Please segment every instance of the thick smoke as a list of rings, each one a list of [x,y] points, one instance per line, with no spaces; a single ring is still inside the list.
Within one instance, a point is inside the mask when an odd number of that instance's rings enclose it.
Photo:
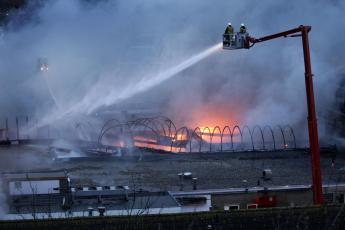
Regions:
[[[225,25],[230,20],[237,29],[240,23],[245,22],[250,34],[257,37],[293,28],[301,24],[311,24],[310,42],[318,113],[334,109],[334,92],[338,84],[338,74],[344,71],[343,62],[345,54],[343,46],[345,20],[341,20],[345,11],[345,1],[263,1],[259,3],[231,1],[115,1],[81,1],[57,0],[43,2],[34,11],[32,5],[14,13],[0,40],[0,99],[1,117],[16,114],[31,114],[44,118],[44,122],[66,121],[66,117],[73,117],[96,113],[101,108],[119,103],[138,102],[149,108],[153,107],[182,125],[201,125],[250,124],[287,124],[306,127],[306,109],[302,45],[300,38],[287,38],[256,45],[250,50],[220,51],[153,88],[138,91],[138,83],[151,81],[167,69],[175,66],[192,56],[220,42]],[[40,72],[37,67],[39,58],[45,58],[49,65],[49,72]],[[23,15],[31,15],[22,21]]]

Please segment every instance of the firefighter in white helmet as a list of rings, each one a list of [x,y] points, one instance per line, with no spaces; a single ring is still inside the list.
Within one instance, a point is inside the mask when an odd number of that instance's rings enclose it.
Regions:
[[[240,33],[246,33],[246,28],[244,24],[242,23],[240,26]]]
[[[229,22],[226,28],[224,33],[227,34],[233,34],[234,32],[234,30],[230,22]]]

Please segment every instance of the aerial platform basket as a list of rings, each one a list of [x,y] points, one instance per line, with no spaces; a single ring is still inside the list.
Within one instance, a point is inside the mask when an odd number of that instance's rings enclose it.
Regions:
[[[241,49],[246,48],[244,49],[249,49],[250,45],[249,44],[249,34],[247,33],[235,32],[237,33],[229,34],[223,34],[223,49],[233,50],[237,49]]]

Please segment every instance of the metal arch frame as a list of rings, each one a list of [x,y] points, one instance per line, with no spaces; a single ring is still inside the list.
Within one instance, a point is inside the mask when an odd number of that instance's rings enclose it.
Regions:
[[[182,135],[184,134],[184,130],[186,130],[187,134],[187,138],[188,142],[190,140],[190,136],[188,127],[184,126],[180,128],[179,128],[176,132],[171,142],[170,151],[170,152],[174,152],[172,151],[173,145],[176,141],[178,141],[178,138],[177,140],[178,136],[179,133],[182,129]],[[178,145],[179,149],[179,153],[181,152],[181,148],[183,147],[179,146]],[[191,144],[190,146],[190,152],[191,150]],[[182,141],[182,137],[181,140],[179,141]]]
[[[160,133],[160,130],[156,123],[154,118],[147,118],[141,123],[139,123],[139,125],[142,124],[147,125],[145,126],[149,127],[159,133]],[[165,130],[162,132],[165,133]],[[138,126],[137,124],[136,127]]]
[[[136,128],[139,126],[144,126],[145,128],[144,132],[145,130],[146,132],[146,128],[150,128],[151,130],[155,130],[155,132],[160,133],[160,129],[158,128],[156,123],[154,121],[153,123],[153,118],[144,118],[142,119],[138,119],[134,122],[133,127]],[[164,132],[165,134],[165,131]]]
[[[175,125],[173,121],[167,117],[163,116],[158,116],[154,118],[158,120],[163,120],[163,124],[165,124],[168,128],[169,132],[169,136],[171,136],[172,132],[171,134],[171,126],[175,127],[174,128],[175,134],[177,130]]]
[[[155,134],[156,132],[156,130],[147,124],[148,120],[148,118],[141,118],[137,119],[132,122],[130,121],[126,123],[129,123],[130,125],[129,129],[130,128],[134,133],[134,131],[138,131],[139,130],[135,130],[139,127],[144,127],[143,133],[144,131],[144,133],[148,130],[146,129],[152,130]]]
[[[155,130],[155,129],[150,126],[148,126],[145,122],[143,123],[139,123],[135,121],[136,122],[129,122],[122,124],[121,123],[121,127],[127,127],[129,128],[125,130],[128,131],[131,135],[133,141],[133,133],[135,130],[135,128],[137,128],[141,126],[144,127],[144,131],[146,131],[148,129],[152,131],[155,134],[157,142],[159,141],[159,139],[160,133]]]
[[[136,126],[140,124],[145,122],[146,120],[146,118],[140,118],[132,121],[126,122],[130,124],[130,128],[133,129],[131,128],[136,128]]]
[[[232,137],[231,139],[232,134],[230,126],[225,126],[222,131],[221,136],[221,152],[223,152],[223,137],[226,129],[227,130],[229,131],[230,140],[232,149],[233,152],[233,146]]]
[[[243,144],[243,134],[241,128],[237,125],[236,124],[233,128],[231,136],[231,139],[233,151],[236,151],[234,150],[233,141],[233,136],[235,133],[236,128],[239,132],[241,137],[241,148]]]
[[[146,126],[145,125],[145,123],[141,124],[140,122],[145,121],[145,119],[144,118],[140,118],[132,121],[127,121],[126,124],[128,128],[128,131],[131,137],[131,139],[134,143],[133,132],[133,128],[135,128],[139,126],[140,125]],[[146,130],[146,127],[145,128]]]
[[[104,134],[113,128],[117,128],[115,127],[120,126],[124,125],[120,123],[115,125],[110,126],[105,129],[99,134],[97,142],[100,143],[101,139],[102,139]]]
[[[246,129],[247,129],[250,135],[250,138],[252,146],[252,150],[254,151],[255,149],[254,148],[253,137],[252,133],[250,129],[246,124],[245,126],[243,126],[242,130],[244,135],[245,128]]]
[[[197,141],[200,146],[200,142],[202,141],[202,137],[201,134],[202,132],[199,126],[195,127],[197,128],[194,128],[193,132],[192,132],[190,140],[190,145],[192,145],[191,143],[194,137],[194,134],[199,137],[200,137]],[[199,130],[199,134],[196,133],[197,130]],[[200,153],[200,149],[199,147],[199,151]]]
[[[165,125],[166,125],[169,131],[169,133],[168,135],[171,136],[171,126],[173,126],[176,134],[177,129],[173,121],[170,119],[164,116],[158,116],[150,119],[152,123],[156,125],[156,126],[158,129],[157,124],[158,123],[160,127],[161,127],[163,131],[165,136],[167,136],[167,132],[166,133]]]
[[[145,125],[147,124],[141,123],[140,124],[135,126],[135,127],[142,126],[146,129],[144,129],[145,132],[147,128],[149,129],[155,134],[157,142],[158,144],[160,137],[159,139],[160,135],[157,131],[152,128],[152,127]],[[132,134],[134,130],[131,130],[131,132]]]
[[[244,139],[248,132],[250,137],[251,150],[261,150],[258,136],[258,142],[254,142],[258,134],[261,138],[262,142],[262,149],[267,150],[272,150],[272,147],[268,148],[268,141],[270,138],[273,142],[273,150],[297,149],[297,144],[294,130],[290,125],[281,126],[277,125],[273,127],[266,124],[264,127],[257,125],[250,127],[247,125],[241,127],[237,125],[233,127],[227,125],[223,127],[216,126],[212,129],[208,127],[201,128],[197,127],[193,130],[185,126],[177,130],[173,121],[166,117],[161,116],[149,117],[140,118],[121,123],[118,119],[110,119],[105,122],[97,139],[97,142],[100,146],[104,137],[111,129],[115,130],[109,135],[110,140],[112,135],[124,134],[134,142],[134,131],[144,131],[140,135],[150,135],[157,140],[157,147],[161,144],[167,147],[170,145],[170,152],[173,152],[173,146],[176,145],[174,151],[181,152],[184,147],[186,152],[206,152],[218,151],[222,152],[227,151],[237,151],[248,150],[244,145]],[[84,133],[88,127],[94,127],[93,123],[86,120],[75,122],[74,128],[79,132]],[[52,126],[47,128],[54,130],[54,134],[57,139],[61,135],[60,131]],[[235,135],[241,137],[237,149],[235,149],[234,140]],[[277,147],[277,136],[282,137],[283,147]],[[168,141],[163,144],[161,140],[162,135],[168,137]],[[220,145],[215,143],[216,134],[220,136]],[[170,139],[181,141],[178,145]],[[129,147],[130,143],[125,142],[125,147]],[[182,132],[182,137],[177,136]],[[227,137],[231,140],[224,141]],[[203,149],[205,144],[207,150]],[[289,148],[286,147],[289,142]],[[214,146],[218,147],[216,150]],[[117,139],[121,138],[120,135]]]
[[[218,130],[221,137],[222,135],[221,130],[219,126],[215,126],[213,129],[210,140],[210,152],[212,152],[212,150],[213,138],[216,130]]]
[[[143,123],[148,126],[155,130],[159,133],[163,132],[164,137],[165,136],[169,135],[171,138],[172,134],[174,134],[175,134],[177,130],[175,125],[173,122],[173,121],[166,117],[162,116],[158,116],[156,117],[140,118],[135,120],[133,123],[133,125],[134,127],[141,123]],[[173,127],[175,132],[173,133],[172,133],[171,128],[172,127]],[[167,129],[168,127],[169,133],[167,133],[166,127]]]
[[[289,125],[285,125],[283,128],[284,132],[287,130],[291,131],[290,132],[290,136],[294,137],[293,138],[294,148],[295,150],[297,147],[295,135],[293,130],[291,126]]]
[[[177,129],[174,123],[169,119],[167,120],[165,120],[165,122],[169,122],[167,126],[168,126],[169,130],[169,137],[172,135],[171,130],[171,125],[173,127],[175,132],[173,133],[176,133]]]
[[[107,120],[102,127],[100,131],[100,135],[101,134],[107,125],[112,122],[115,121],[118,123],[119,123],[121,122],[117,119],[113,118],[114,119]]]
[[[156,128],[159,132],[160,133],[159,125],[161,129],[163,131],[163,135],[166,136],[167,136],[166,130],[165,129],[164,124],[161,123],[159,118],[157,117],[158,118],[153,118],[149,120]]]
[[[276,150],[276,146],[274,133],[271,126],[265,125],[263,131],[264,134],[265,132],[265,131],[268,127],[269,132],[270,131],[273,142],[273,149]]]
[[[99,145],[103,144],[101,143],[104,135],[109,131],[112,129],[118,128],[118,127],[122,128],[120,129],[123,130],[123,125],[125,124],[116,124],[118,125],[111,126],[104,130],[102,134],[101,134],[98,139],[98,143]]]
[[[274,125],[273,132],[277,127],[278,129],[281,133],[283,140],[283,149],[286,149],[286,141],[284,132],[283,128],[279,125],[276,125],[275,127]]]
[[[157,133],[161,134],[161,129],[163,132],[163,136],[166,136],[166,132],[164,126],[161,125],[159,121],[158,123],[158,120],[157,120],[153,118],[154,119],[149,119],[147,120],[148,124],[148,126],[152,127],[151,128],[156,130],[157,132]]]
[[[262,142],[262,148],[264,151],[265,147],[265,141],[263,133],[263,131],[260,126],[256,125],[256,127],[255,125],[252,131],[253,137],[255,133],[256,128],[257,129],[260,131]],[[255,149],[255,146],[253,141],[253,149]]]
[[[131,130],[133,134],[134,129],[135,129],[141,126],[144,127],[144,131],[145,133],[147,129],[149,129],[156,135],[157,141],[158,142],[160,138],[159,139],[160,134],[159,130],[154,129],[153,127],[148,125],[147,122],[151,122],[150,119],[147,118],[143,119],[139,119],[135,120],[135,122],[129,127]],[[157,129],[157,126],[156,127]]]
[[[202,143],[203,137],[205,133],[206,130],[210,131],[208,133],[210,134],[209,137],[210,135],[209,140],[211,144],[211,137],[212,139],[211,134],[211,129],[210,128],[206,126],[206,128],[205,126],[201,134],[200,146],[199,147],[199,152],[201,152]]]
[[[220,126],[216,126],[212,129],[208,127],[201,128],[197,126],[192,132],[188,127],[184,126],[178,129],[176,127],[173,121],[166,117],[162,116],[158,116],[156,117],[151,117],[141,118],[123,123],[121,123],[116,119],[111,119],[105,122],[101,130],[102,131],[98,138],[98,143],[100,144],[103,137],[109,130],[121,127],[131,133],[140,127],[144,127],[143,132],[151,132],[155,135],[158,144],[161,135],[167,136],[172,139],[170,145],[170,151],[172,152],[175,141],[178,141],[178,134],[182,132],[182,135],[186,135],[187,139],[187,145],[189,145],[189,152],[193,151],[192,143],[195,139],[198,144],[198,152],[202,152],[204,139],[206,138],[209,143],[208,151],[213,152],[214,139],[216,134],[220,135],[220,150],[222,153],[225,149],[224,141],[226,136],[230,136],[231,148],[230,150],[235,151],[234,142],[234,136],[239,134],[241,139],[240,142],[240,149],[247,150],[244,145],[244,136],[249,134],[250,138],[251,150],[260,150],[260,148],[256,147],[254,143],[254,135],[259,132],[262,142],[262,148],[263,150],[267,149],[265,134],[269,132],[273,142],[273,149],[277,151],[277,146],[276,135],[280,134],[283,140],[283,149],[286,149],[286,145],[287,141],[285,133],[288,133],[292,136],[294,144],[294,148],[297,148],[296,138],[292,127],[287,125],[283,127],[278,125],[272,127],[267,125],[263,127],[256,125],[251,129],[248,125],[241,127],[237,125],[233,127],[228,126],[224,126],[222,130]],[[106,127],[114,121],[118,124],[108,127]],[[180,144],[178,152],[181,152],[182,147]],[[188,152],[188,146],[186,146],[186,152]]]

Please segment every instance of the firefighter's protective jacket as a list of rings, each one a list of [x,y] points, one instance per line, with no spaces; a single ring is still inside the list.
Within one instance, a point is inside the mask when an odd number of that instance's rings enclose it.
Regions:
[[[226,27],[225,34],[233,34],[234,32],[234,31],[233,27],[229,25],[229,26]]]

